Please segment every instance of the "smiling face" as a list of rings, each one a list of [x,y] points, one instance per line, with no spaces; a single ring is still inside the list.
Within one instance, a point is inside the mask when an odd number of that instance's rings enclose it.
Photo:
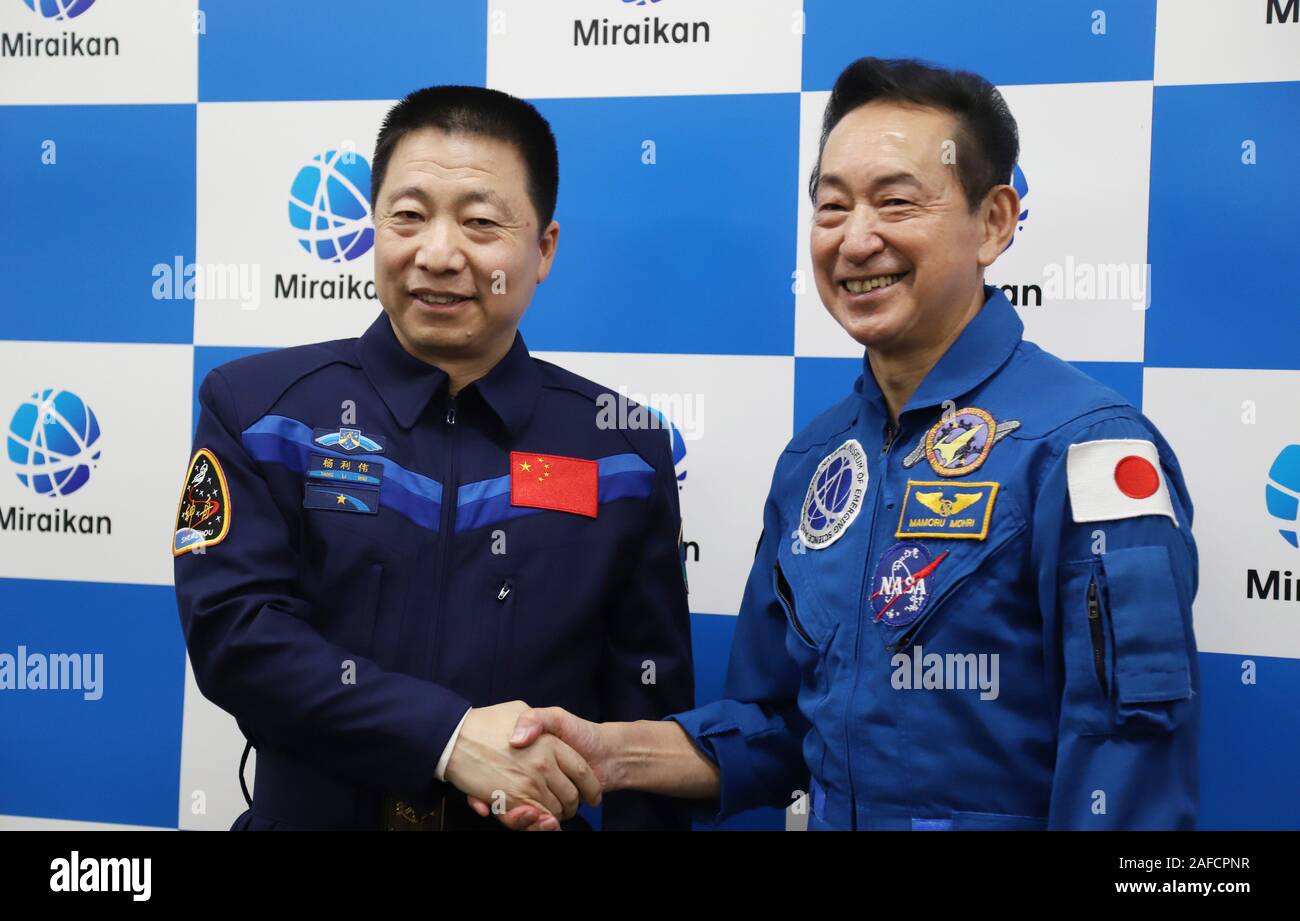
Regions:
[[[528,173],[523,159],[513,144],[492,138],[429,128],[410,131],[395,146],[375,206],[375,265],[377,294],[404,349],[429,362],[483,363],[485,371],[509,350],[521,317],[552,265],[559,229],[555,220],[539,234],[538,218],[528,194]]]
[[[972,214],[950,155],[962,157],[956,117],[940,110],[877,102],[858,107],[843,117],[830,134],[823,150],[811,238],[812,261],[818,292],[830,313],[856,341],[882,354],[902,354],[929,349],[949,339],[982,304],[982,270],[994,260],[1010,238],[1017,202],[1010,186],[998,186]]]

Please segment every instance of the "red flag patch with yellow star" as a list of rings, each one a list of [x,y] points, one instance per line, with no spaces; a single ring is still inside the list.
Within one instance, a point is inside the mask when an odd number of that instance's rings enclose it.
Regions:
[[[598,465],[596,461],[552,455],[518,452],[511,452],[511,505],[568,512],[596,518],[598,509]]]

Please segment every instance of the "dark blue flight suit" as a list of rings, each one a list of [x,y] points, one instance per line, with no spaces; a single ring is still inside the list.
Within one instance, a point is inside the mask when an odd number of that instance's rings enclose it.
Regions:
[[[593,721],[656,719],[694,704],[689,619],[679,547],[680,514],[668,432],[661,428],[623,429],[598,426],[601,387],[530,355],[521,337],[490,373],[450,397],[446,374],[406,353],[382,313],[362,337],[291,348],[239,359],[211,372],[200,387],[201,412],[173,543],[179,611],[197,684],[205,696],[233,715],[258,753],[254,802],[235,827],[380,828],[382,802],[397,798],[421,815],[464,796],[434,777],[439,758],[467,709],[521,698],[533,706],[560,706]],[[511,496],[536,469],[512,471],[512,451],[589,470],[595,515],[515,503]],[[627,791],[605,798],[602,821],[607,829],[688,827],[687,814],[675,800]]]

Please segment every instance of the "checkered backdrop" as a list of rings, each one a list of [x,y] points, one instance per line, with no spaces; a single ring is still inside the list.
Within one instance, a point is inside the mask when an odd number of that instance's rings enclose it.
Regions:
[[[682,491],[700,701],[717,698],[771,468],[783,444],[860,373],[860,350],[823,312],[810,277],[806,188],[822,110],[837,72],[859,55],[914,56],[979,72],[1000,86],[1020,124],[1023,152],[1015,175],[1025,207],[1014,244],[989,272],[1019,308],[1028,337],[1122,392],[1153,419],[1178,451],[1195,504],[1201,567],[1195,618],[1203,678],[1202,827],[1300,828],[1294,766],[1300,759],[1300,591],[1296,523],[1300,476],[1300,275],[1294,269],[1300,218],[1300,0],[626,0],[396,0],[374,5],[331,0],[0,0],[0,415],[11,424],[0,476],[0,685],[7,654],[11,681],[0,694],[0,827],[115,825],[224,829],[244,806],[235,773],[243,742],[232,719],[200,697],[188,668],[174,603],[169,538],[195,417],[195,387],[210,368],[251,351],[359,334],[376,315],[366,193],[372,143],[385,108],[412,89],[435,83],[487,84],[533,100],[556,129],[562,166],[559,259],[522,324],[529,347],[568,368],[662,408],[683,435]],[[11,684],[20,654],[102,656],[96,689],[37,690]],[[309,228],[311,208],[332,212],[351,233],[342,254]],[[780,810],[742,816],[731,824],[781,828]]]

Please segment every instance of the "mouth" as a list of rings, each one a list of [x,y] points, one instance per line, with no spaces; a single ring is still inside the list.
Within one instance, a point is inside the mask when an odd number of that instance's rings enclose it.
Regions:
[[[475,299],[473,295],[460,292],[425,289],[418,289],[409,292],[412,298],[431,309],[440,312],[450,312],[466,305]]]
[[[840,288],[855,298],[868,295],[877,295],[895,286],[910,274],[909,270],[899,273],[879,275],[860,278],[842,279],[839,283]]]

